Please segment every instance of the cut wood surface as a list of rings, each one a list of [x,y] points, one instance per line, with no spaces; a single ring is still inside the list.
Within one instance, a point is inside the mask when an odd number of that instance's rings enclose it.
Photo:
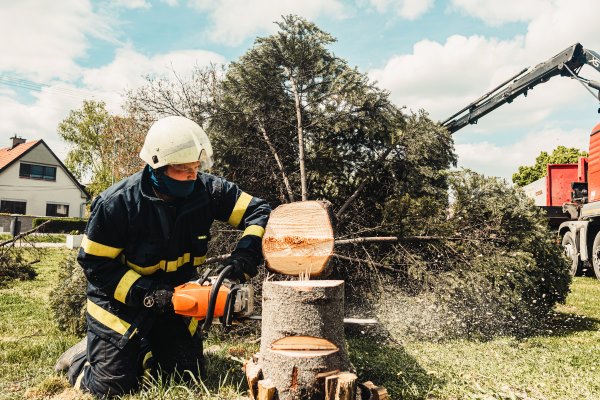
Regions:
[[[271,345],[271,350],[298,350],[303,351],[326,350],[332,350],[337,351],[338,347],[326,339],[309,336],[288,336],[275,341]]]
[[[333,253],[334,243],[334,234],[327,203],[316,201],[305,201],[280,205],[271,214],[263,238],[263,253],[268,269],[274,272],[289,275],[295,275],[306,274],[310,276],[319,276],[326,275],[328,263]]]
[[[356,400],[357,382],[357,376],[354,374],[349,372],[345,372],[338,375],[338,386],[335,399],[338,400]]]
[[[255,363],[251,358],[244,365],[245,372],[248,384],[250,399],[255,400],[258,398],[258,383],[262,376],[262,371],[260,366]]]
[[[335,400],[338,384],[338,380],[339,378],[337,374],[335,375],[329,376],[325,378],[325,400]]]
[[[388,400],[389,398],[387,391],[384,387],[377,386],[370,381],[368,381],[363,384],[367,389],[369,389],[371,396],[371,400]]]
[[[274,399],[276,391],[276,389],[272,382],[270,380],[266,379],[267,380],[262,380],[258,382],[258,395],[257,399],[260,400],[270,400]]]

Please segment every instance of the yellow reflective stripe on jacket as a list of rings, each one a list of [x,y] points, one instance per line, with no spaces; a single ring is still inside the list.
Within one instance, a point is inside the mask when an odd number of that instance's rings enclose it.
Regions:
[[[153,356],[153,355],[152,351],[150,351],[146,353],[143,359],[142,366],[145,369],[149,368],[148,363],[148,362]]]
[[[101,257],[105,257],[113,259],[117,257],[121,252],[124,248],[117,248],[102,244],[91,240],[85,235],[84,235],[81,246],[86,253],[92,255]]]
[[[262,226],[256,225],[250,225],[245,229],[243,234],[242,237],[246,236],[247,235],[252,235],[257,236],[262,238],[264,234],[265,230]]]
[[[190,261],[190,253],[185,253],[184,255],[180,256],[177,260],[169,261],[166,263],[166,267],[165,271],[168,272],[173,272],[177,270],[177,269]]]
[[[132,270],[128,270],[123,276],[119,282],[115,290],[114,297],[117,300],[125,304],[127,295],[131,287],[137,280],[141,278],[140,274]]]
[[[87,313],[95,319],[107,327],[123,335],[126,333],[130,326],[130,324],[92,302],[89,298],[87,301]]]
[[[193,266],[199,266],[205,263],[206,261],[206,255],[199,257],[194,257],[193,262]]]
[[[189,330],[191,336],[195,336],[194,335],[196,332],[198,325],[198,320],[192,317],[188,326],[188,330]]]
[[[242,192],[236,203],[232,212],[227,222],[232,226],[237,228],[238,227],[249,204],[253,197],[247,193]]]
[[[128,260],[125,261],[127,266],[136,272],[142,275],[149,275],[161,269],[167,272],[173,272],[185,264],[190,262],[191,257],[190,253],[186,253],[176,259],[171,261],[161,260],[156,264],[149,266],[141,266],[134,263]],[[197,256],[193,259],[196,260]]]

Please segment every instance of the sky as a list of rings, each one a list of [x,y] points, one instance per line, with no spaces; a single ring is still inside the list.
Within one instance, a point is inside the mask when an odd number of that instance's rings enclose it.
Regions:
[[[394,103],[411,111],[426,110],[434,121],[442,121],[526,67],[532,67],[578,42],[588,49],[600,52],[600,29],[596,18],[600,13],[600,0],[206,0],[123,0],[101,1],[75,0],[0,0],[0,147],[7,147],[15,134],[28,140],[43,139],[63,160],[68,150],[56,132],[58,124],[87,99],[105,101],[111,113],[122,114],[121,106],[124,93],[143,85],[145,76],[172,76],[172,70],[185,77],[195,66],[235,61],[251,47],[256,37],[273,34],[282,15],[295,14],[306,18],[338,39],[330,48],[338,56],[368,75],[381,88],[388,90]],[[527,97],[520,97],[454,134],[458,165],[486,175],[510,178],[520,165],[532,165],[540,151],[551,151],[559,145],[587,150],[590,131],[599,121],[599,102],[574,79],[555,77],[530,91]],[[579,75],[600,82],[600,73],[585,65]]]

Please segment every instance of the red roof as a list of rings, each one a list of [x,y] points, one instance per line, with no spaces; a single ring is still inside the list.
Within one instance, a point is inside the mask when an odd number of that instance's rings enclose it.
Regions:
[[[10,147],[4,148],[0,148],[0,170],[6,166],[10,164],[17,159],[35,145],[41,141],[39,140],[35,140],[20,144],[15,147],[11,149]]]

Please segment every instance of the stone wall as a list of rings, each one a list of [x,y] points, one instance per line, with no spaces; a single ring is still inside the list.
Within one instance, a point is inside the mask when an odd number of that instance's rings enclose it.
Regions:
[[[15,217],[10,214],[0,214],[0,229],[1,233],[10,233],[10,228],[11,222]],[[21,223],[20,233],[22,233],[32,229],[32,220],[37,216],[23,215],[17,215],[18,219]]]

